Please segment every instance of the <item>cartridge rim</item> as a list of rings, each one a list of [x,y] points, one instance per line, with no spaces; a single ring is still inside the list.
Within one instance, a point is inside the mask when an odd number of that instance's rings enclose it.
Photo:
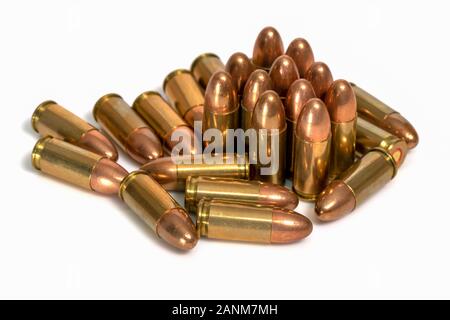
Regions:
[[[192,72],[193,70],[201,59],[209,57],[214,58],[220,59],[220,57],[216,54],[209,52],[201,54],[195,58],[191,65],[192,66],[190,68]]]
[[[177,69],[169,73],[165,78],[163,82],[163,89],[165,92],[167,84],[170,80],[171,80],[176,76],[180,74],[187,73],[187,74],[191,74],[191,71],[187,69],[179,68],[181,69]]]
[[[33,167],[38,170],[41,170],[40,164],[41,154],[46,144],[49,140],[54,139],[50,136],[46,136],[38,140],[35,145],[32,152],[31,158]]]
[[[109,93],[107,94],[106,94],[100,98],[99,98],[95,104],[92,112],[93,114],[94,119],[97,121],[97,116],[99,106],[109,99],[114,97],[117,98],[123,99],[119,94],[113,93]]]
[[[136,110],[136,105],[143,99],[148,96],[156,95],[157,96],[162,97],[160,93],[159,92],[150,90],[151,91],[146,91],[142,93],[136,98],[131,107],[134,110]]]
[[[123,194],[123,193],[126,189],[129,183],[137,176],[143,174],[149,176],[150,176],[146,171],[142,170],[137,170],[130,173],[124,178],[120,184],[119,191],[119,197],[120,197],[122,201],[124,201]]]
[[[209,215],[209,211],[207,207],[207,204],[209,204],[211,200],[205,199],[201,199],[198,204],[196,212],[197,215],[196,220],[196,228],[197,234],[199,238],[203,235],[208,235],[208,223],[207,223]]]
[[[33,129],[37,132],[38,132],[37,127],[37,122],[39,121],[41,113],[44,111],[45,111],[46,107],[51,104],[57,104],[55,101],[51,100],[46,100],[38,105],[32,115],[31,120],[31,124]]]
[[[380,147],[376,147],[371,150],[368,152],[377,151],[383,153],[389,160],[389,161],[393,167],[393,174],[391,179],[392,179],[397,175],[398,169],[397,167],[397,163],[393,157],[389,152],[384,149]]]

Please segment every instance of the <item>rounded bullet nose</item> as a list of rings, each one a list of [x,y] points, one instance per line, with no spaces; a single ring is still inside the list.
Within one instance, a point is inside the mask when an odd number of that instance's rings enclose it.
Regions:
[[[143,127],[136,130],[131,133],[127,140],[127,151],[132,158],[139,163],[143,164],[151,160],[159,158],[163,155],[163,151],[162,146],[158,138],[150,128],[146,127]]]
[[[284,53],[284,47],[282,39],[278,31],[274,28],[269,26],[262,29],[258,35],[254,45],[253,54],[252,60],[255,65],[259,67],[266,68],[270,68],[275,59]]]
[[[270,69],[269,75],[270,75],[273,85],[275,91],[282,97],[286,96],[290,86],[295,80],[299,79],[299,74],[296,65],[294,61],[290,56],[286,55],[282,55],[275,60]]]
[[[325,105],[321,100],[317,98],[313,98],[308,101],[303,107],[300,113],[297,123],[296,130],[296,134],[302,139],[313,143],[318,142],[324,141],[329,138],[331,130],[331,124],[329,115],[327,109]]]
[[[223,71],[217,71],[211,78],[207,86],[205,93],[205,97],[204,108],[210,112],[219,113],[225,113],[229,112],[233,110],[237,107],[237,94],[233,82],[231,75],[227,72]]]
[[[246,108],[248,112],[252,112],[261,94],[269,90],[273,90],[272,82],[268,73],[262,69],[258,69],[253,71],[249,77],[243,91],[242,98],[242,105]]]
[[[327,92],[325,99],[325,103],[328,109],[330,116],[331,120],[338,123],[348,122],[354,120],[356,116],[357,110],[357,106],[356,97],[352,87],[347,81],[339,79],[333,82]]]
[[[262,183],[260,190],[260,194],[264,199],[264,204],[272,205],[278,207],[292,210],[296,208],[299,202],[299,198],[295,193],[284,187],[279,185],[268,183]]]
[[[253,111],[252,116],[252,124],[253,128],[258,129],[283,129],[286,125],[285,113],[283,104],[277,93],[274,91],[270,90],[263,93],[260,97]]]
[[[176,164],[173,162],[171,157],[163,157],[150,161],[143,165],[140,169],[145,171],[149,173],[157,182],[164,186],[169,185],[167,184],[175,183],[177,179],[177,175]]]
[[[81,147],[98,154],[105,156],[113,161],[117,161],[118,157],[118,152],[116,148],[110,140],[97,130],[90,130],[83,135],[77,144]]]
[[[331,221],[336,220],[348,214],[353,211],[356,205],[356,200],[353,193],[347,185],[341,181],[336,180],[329,184],[325,190],[321,193],[317,200],[315,207],[315,211],[318,217],[322,221]]]
[[[272,227],[271,242],[280,244],[291,243],[305,238],[311,234],[313,229],[313,226],[310,220],[306,217],[293,211],[284,209],[274,208],[272,217],[273,221]]]
[[[314,56],[312,48],[306,40],[302,38],[296,38],[291,42],[286,51],[286,54],[290,56],[294,61],[297,67],[300,77],[303,78],[308,70],[314,62]]]
[[[333,82],[333,77],[331,72],[329,68],[325,63],[321,62],[314,62],[308,70],[305,75],[305,79],[311,82],[317,97],[322,99]]]
[[[160,219],[157,224],[156,229],[158,236],[174,247],[183,250],[189,250],[195,247],[198,241],[198,236],[192,221],[185,211],[180,208],[172,208],[165,213]]]
[[[405,140],[407,144],[409,149],[416,147],[419,142],[419,138],[418,134],[415,129],[408,120],[405,119],[401,114],[397,113],[392,113],[385,119],[388,130],[395,135]]]
[[[119,190],[122,180],[129,174],[126,170],[118,164],[109,159],[104,158],[100,160],[94,168],[91,174],[90,181],[91,188],[95,191],[100,193],[107,194],[117,194]]]
[[[250,75],[253,71],[255,67],[249,58],[244,53],[238,52],[231,55],[225,67],[225,69],[231,76],[236,89],[239,95],[241,94],[248,79]]]
[[[297,121],[299,115],[304,105],[311,99],[316,97],[313,88],[311,84],[308,80],[302,79],[298,79],[292,83],[289,89],[286,97],[285,108],[287,118],[293,121]]]

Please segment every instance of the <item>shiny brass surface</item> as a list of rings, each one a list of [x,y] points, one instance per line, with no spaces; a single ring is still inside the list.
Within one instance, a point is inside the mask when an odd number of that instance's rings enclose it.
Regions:
[[[278,133],[273,133],[269,130],[267,135],[260,132],[257,134],[258,140],[258,146],[260,146],[260,139],[267,141],[267,147],[265,151],[262,151],[267,155],[264,157],[272,158],[273,156],[277,156],[279,165],[278,170],[272,174],[268,175],[260,173],[262,169],[271,167],[273,163],[263,164],[261,160],[259,152],[258,150],[258,158],[255,173],[256,177],[254,178],[264,182],[269,182],[275,184],[283,185],[285,181],[286,173],[286,157],[287,125],[285,125],[284,129],[279,130]],[[278,143],[278,152],[271,149],[273,139],[275,139],[274,144]]]
[[[331,137],[324,141],[320,142],[313,142],[307,141],[296,135],[295,138],[296,142],[294,164],[293,187],[294,191],[302,198],[307,201],[314,201],[326,186],[329,169],[329,160],[331,141]]]
[[[214,177],[203,176],[199,177],[190,177],[186,180],[185,199],[185,206],[188,212],[195,213],[198,202],[202,199],[218,199],[243,203],[250,203],[262,205],[270,205],[283,208],[291,209],[295,209],[298,204],[298,198],[295,194],[284,187],[268,183],[264,183],[256,180],[247,180],[220,178]]]
[[[35,168],[47,174],[86,189],[92,190],[91,183],[91,176],[94,169],[101,159],[106,158],[102,156],[78,147],[62,140],[47,136],[39,140],[34,147],[32,154],[32,163]]]
[[[191,66],[191,71],[195,79],[203,89],[206,89],[208,82],[212,75],[217,71],[221,70],[225,70],[225,66],[221,60],[216,54],[210,53],[205,53],[198,56],[193,62]]]
[[[351,83],[353,89],[355,93],[357,101],[357,107],[358,115],[368,120],[368,121],[398,137],[404,139],[408,145],[409,150],[413,148],[419,143],[419,137],[414,127],[409,122],[409,121],[402,116],[396,111],[388,106],[387,105],[353,83]]]
[[[332,180],[348,168],[354,163],[355,157],[356,126],[356,120],[338,123],[331,120],[331,143],[330,158],[329,179]]]
[[[143,171],[136,171],[129,174],[122,182],[119,192],[120,197],[132,211],[136,213],[158,236],[162,238],[170,244],[181,249],[191,249],[197,243],[197,237],[195,233],[194,226],[187,214],[173,198],[169,193],[162,188],[150,175]]]
[[[267,244],[274,243],[280,244],[293,242],[307,237],[312,231],[312,224],[310,220],[304,216],[290,210],[267,206],[256,205],[248,203],[230,202],[222,200],[213,200],[201,199],[198,205],[197,212],[197,232],[199,237],[202,236],[215,239],[261,243]]]
[[[201,110],[203,109],[204,101],[204,96],[202,91],[198,84],[189,70],[179,69],[170,73],[164,80],[163,89],[169,100],[185,121],[193,128],[194,121],[201,121],[202,117]]]
[[[204,155],[176,157],[166,157],[154,160],[141,167],[141,169],[146,171],[167,190],[176,190],[180,191],[185,189],[185,185],[186,179],[190,176],[199,176],[222,177],[241,179],[249,179],[252,174],[248,156],[246,155],[242,156],[237,154],[217,154],[212,159],[221,158],[214,162],[208,162]]]
[[[203,131],[212,128],[218,129],[222,133],[223,141],[222,139],[224,153],[227,148],[227,144],[228,134],[227,129],[235,129],[239,128],[239,104],[235,109],[229,112],[220,113],[216,113],[208,110],[204,110],[203,123]],[[206,141],[204,145],[209,145]]]
[[[356,200],[356,205],[359,204],[372,194],[378,190],[395,176],[396,172],[396,168],[393,160],[385,151],[377,150],[373,150],[365,155],[345,172],[340,179],[352,190]]]
[[[362,118],[357,118],[357,125],[356,129],[357,135],[356,143],[357,149],[360,153],[365,154],[373,149],[380,148],[385,150],[391,155],[395,162],[397,169],[402,165],[408,152],[408,147],[405,141]]]

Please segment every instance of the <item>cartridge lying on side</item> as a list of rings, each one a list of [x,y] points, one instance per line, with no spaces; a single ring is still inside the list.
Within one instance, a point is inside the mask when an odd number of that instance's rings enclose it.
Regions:
[[[308,236],[312,231],[313,227],[311,221],[302,215],[290,210],[267,206],[260,206],[242,203],[203,199],[199,202],[197,212],[197,227],[198,237],[202,236],[215,239],[242,241],[271,244],[281,244],[294,242],[302,239]]]
[[[191,67],[191,71],[195,79],[203,89],[206,89],[209,81],[213,74],[218,71],[225,70],[225,66],[221,60],[216,54],[212,53],[205,53],[200,55],[192,62]]]

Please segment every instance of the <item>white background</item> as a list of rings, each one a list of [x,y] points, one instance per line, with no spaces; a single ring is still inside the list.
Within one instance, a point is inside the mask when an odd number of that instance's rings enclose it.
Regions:
[[[2,170],[0,210],[0,298],[172,298],[191,299],[228,298],[450,298],[450,211],[448,206],[449,126],[449,1],[242,1],[141,1],[1,1],[0,13],[1,166]],[[165,245],[118,200],[84,191],[43,175],[31,168],[30,153],[38,136],[30,127],[30,116],[42,100],[53,99],[94,124],[90,111],[96,100],[105,93],[117,92],[131,103],[138,94],[149,89],[161,90],[163,78],[175,68],[187,67],[198,54],[209,51],[219,54],[224,62],[235,50],[251,54],[256,34],[266,25],[274,25],[282,35],[286,47],[294,37],[305,37],[310,43],[317,59],[329,65],[335,77],[351,80],[397,109],[414,124],[421,137],[420,145],[411,152],[397,178],[356,210],[352,215],[334,223],[321,224],[316,221],[311,205],[302,203],[297,209],[314,220],[314,232],[308,239],[292,245],[276,246],[231,243],[203,239],[191,253],[180,253]],[[123,154],[119,162],[129,170],[137,167]]]

